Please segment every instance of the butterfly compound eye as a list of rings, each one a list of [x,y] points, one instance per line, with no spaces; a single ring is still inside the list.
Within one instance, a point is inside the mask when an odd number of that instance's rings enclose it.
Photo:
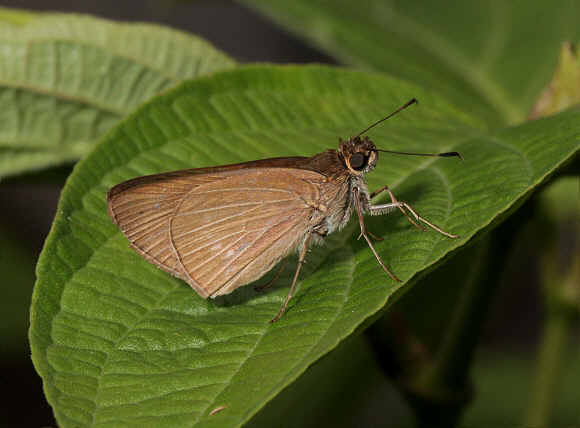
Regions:
[[[354,170],[358,171],[363,169],[366,165],[368,160],[368,156],[367,156],[362,153],[354,153],[349,157],[349,161],[350,167]]]

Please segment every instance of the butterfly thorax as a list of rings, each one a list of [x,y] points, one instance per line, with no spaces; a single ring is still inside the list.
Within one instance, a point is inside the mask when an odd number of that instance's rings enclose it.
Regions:
[[[312,230],[319,236],[325,236],[336,230],[340,230],[347,224],[355,205],[353,197],[353,189],[357,188],[361,198],[369,199],[367,186],[364,180],[364,174],[374,168],[377,159],[376,152],[371,151],[374,145],[367,137],[362,141],[356,137],[346,142],[340,141],[339,151],[329,150],[306,160],[308,168],[325,176],[325,180],[318,184],[320,194],[317,202],[324,208],[321,220]],[[363,153],[363,163],[360,171],[355,170],[349,163],[353,153]]]

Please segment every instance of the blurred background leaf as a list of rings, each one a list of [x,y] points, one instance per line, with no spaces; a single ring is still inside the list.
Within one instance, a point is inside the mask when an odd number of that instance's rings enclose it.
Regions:
[[[580,3],[573,1],[546,2],[537,0],[502,2],[487,1],[450,3],[446,1],[388,1],[342,2],[338,8],[335,2],[302,0],[289,2],[283,1],[242,0],[244,4],[254,8],[273,20],[306,42],[350,66],[381,71],[405,79],[444,96],[458,106],[472,113],[492,126],[517,123],[525,118],[539,94],[547,84],[557,63],[559,50],[563,40],[580,40]]]
[[[200,38],[177,31],[151,24],[116,23],[82,15],[58,14],[39,15],[25,22],[12,23],[15,11],[4,10],[0,22],[0,177],[7,176],[76,160],[87,152],[101,136],[124,116],[150,97],[187,78],[203,75],[215,70],[234,67],[235,62]]]

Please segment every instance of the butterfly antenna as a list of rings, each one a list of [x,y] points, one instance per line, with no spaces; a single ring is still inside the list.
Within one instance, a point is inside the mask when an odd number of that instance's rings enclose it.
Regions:
[[[451,157],[455,156],[460,158],[463,164],[465,165],[464,159],[460,153],[456,152],[449,152],[430,154],[405,152],[386,150],[375,149],[379,152],[419,156],[445,157]],[[415,97],[401,107],[389,115],[383,118],[370,126],[364,130],[357,134],[359,136],[384,121],[408,107],[414,103],[418,104],[418,101]]]
[[[389,115],[385,117],[378,121],[359,133],[358,136],[365,133],[366,132],[380,123],[384,121],[403,110],[408,107],[412,104],[414,103],[418,104],[418,100],[415,98],[413,98],[404,105]]]
[[[409,155],[420,156],[443,157],[459,157],[464,165],[465,165],[465,163],[464,159],[460,153],[456,152],[433,153],[421,153],[405,152],[386,150],[376,149],[376,151],[380,152],[384,152],[398,154]]]

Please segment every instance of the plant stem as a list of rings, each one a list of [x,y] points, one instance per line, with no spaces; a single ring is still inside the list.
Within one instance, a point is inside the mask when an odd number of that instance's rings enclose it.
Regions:
[[[548,315],[542,336],[538,358],[538,362],[527,415],[525,417],[524,426],[530,426],[541,427],[550,425],[550,419],[557,395],[558,385],[561,378],[563,366],[562,361],[567,348],[567,342],[570,322],[570,318],[565,314],[561,312],[554,312]]]
[[[537,233],[552,238],[543,240],[540,279],[546,300],[547,317],[541,339],[535,376],[528,409],[524,419],[524,426],[549,426],[558,394],[559,382],[562,378],[564,357],[568,344],[568,339],[573,324],[578,318],[578,302],[580,298],[580,217],[577,210],[577,202],[570,204],[568,195],[575,191],[579,193],[577,178],[571,180],[566,178],[558,181],[546,190],[542,196],[542,210],[537,226]],[[559,210],[552,209],[555,205]]]

